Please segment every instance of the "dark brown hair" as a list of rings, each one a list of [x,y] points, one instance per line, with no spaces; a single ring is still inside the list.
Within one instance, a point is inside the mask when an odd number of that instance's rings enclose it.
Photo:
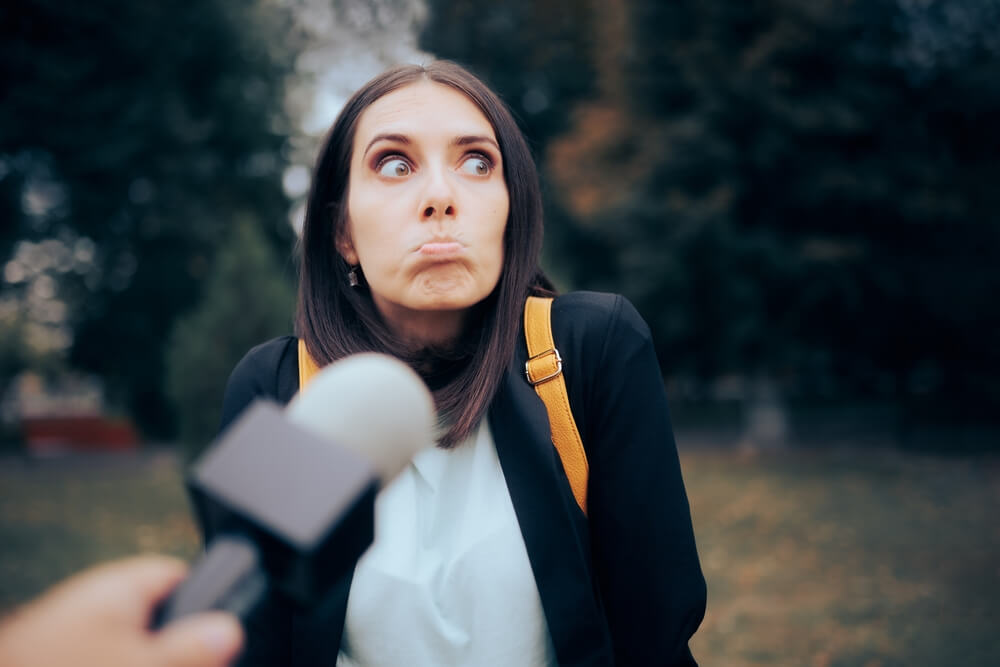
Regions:
[[[409,363],[428,382],[447,430],[438,444],[445,447],[453,446],[469,435],[483,417],[512,358],[522,319],[524,299],[531,293],[551,293],[552,286],[538,266],[542,237],[542,207],[537,171],[527,143],[510,112],[497,95],[467,70],[452,62],[437,61],[425,66],[407,65],[387,70],[364,85],[349,99],[327,135],[315,167],[301,239],[301,262],[296,329],[319,366],[351,354],[372,351],[390,354]],[[509,194],[509,212],[504,237],[504,262],[499,282],[491,294],[473,308],[461,340],[448,350],[411,350],[392,334],[379,314],[364,282],[358,287],[348,286],[348,265],[337,250],[337,240],[346,230],[349,170],[358,118],[371,104],[388,93],[422,79],[453,87],[476,104],[493,127],[502,155],[503,173]]]

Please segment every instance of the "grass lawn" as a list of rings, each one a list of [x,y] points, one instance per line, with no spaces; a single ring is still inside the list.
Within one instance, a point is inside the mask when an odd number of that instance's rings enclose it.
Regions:
[[[1000,458],[952,459],[898,454],[813,450],[747,455],[729,451],[687,451],[681,456],[702,560],[709,586],[709,612],[691,647],[702,665],[786,665],[791,667],[1000,666],[1000,475]],[[197,539],[175,461],[166,455],[144,455],[126,460],[44,461],[0,460],[0,611],[37,593],[54,580],[94,562],[139,551],[169,552],[189,558],[197,551]]]
[[[17,459],[0,459],[0,609],[4,609],[41,591],[50,583],[83,567],[104,560],[142,552],[170,553],[189,559],[197,553],[199,543],[175,458],[165,455],[118,455],[84,459],[26,461]]]

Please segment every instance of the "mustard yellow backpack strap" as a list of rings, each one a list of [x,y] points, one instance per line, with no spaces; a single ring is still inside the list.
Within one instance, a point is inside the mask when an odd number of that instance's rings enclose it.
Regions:
[[[304,340],[300,338],[298,341],[298,360],[299,382],[299,390],[301,391],[317,372],[319,368],[307,349]]]
[[[586,514],[587,488],[589,468],[585,451],[570,407],[566,385],[562,372],[562,360],[554,344],[551,327],[551,298],[529,297],[526,302],[524,314],[528,357],[525,370],[528,380],[544,403],[549,416],[552,441],[559,455],[576,500],[582,511]]]

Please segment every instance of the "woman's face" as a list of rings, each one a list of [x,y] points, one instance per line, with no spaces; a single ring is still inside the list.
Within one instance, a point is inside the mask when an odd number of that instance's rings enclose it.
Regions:
[[[503,241],[510,201],[503,174],[502,157],[492,125],[473,102],[454,88],[422,80],[382,96],[361,114],[356,129],[349,175],[347,233],[338,242],[338,249],[349,264],[360,265],[380,314],[398,331],[407,332],[412,322],[439,322],[458,327],[465,311],[491,294],[499,279],[504,259]]]

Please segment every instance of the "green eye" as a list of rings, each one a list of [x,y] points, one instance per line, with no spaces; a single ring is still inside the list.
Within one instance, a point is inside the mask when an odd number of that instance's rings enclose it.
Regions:
[[[461,164],[460,169],[463,172],[471,175],[486,176],[492,171],[492,164],[487,160],[480,156],[471,156]]]
[[[403,177],[408,176],[411,172],[411,168],[407,162],[400,158],[392,158],[386,160],[379,164],[378,169],[379,174],[386,177]]]

